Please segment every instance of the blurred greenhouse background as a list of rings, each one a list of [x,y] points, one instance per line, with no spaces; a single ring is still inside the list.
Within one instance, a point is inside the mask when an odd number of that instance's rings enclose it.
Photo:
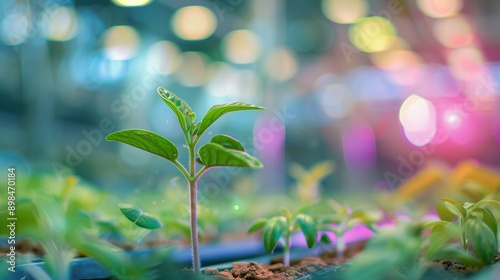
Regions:
[[[190,1],[168,0],[0,0],[0,162],[2,166],[17,166],[21,177],[44,171],[60,176],[71,172],[108,190],[155,188],[176,170],[160,158],[122,144],[106,142],[103,137],[113,131],[129,128],[149,129],[182,144],[183,137],[174,116],[156,94],[156,87],[163,86],[187,101],[200,116],[215,104],[238,100],[265,106],[268,110],[260,114],[242,112],[222,118],[212,129],[213,133],[227,133],[241,139],[249,151],[262,159],[265,167],[262,171],[229,170],[225,173],[211,171],[201,184],[202,189],[211,185],[250,185],[257,191],[282,193],[294,183],[290,168],[295,163],[307,168],[326,160],[333,162],[335,171],[322,183],[324,191],[356,191],[378,187],[393,187],[430,161],[443,162],[451,166],[469,157],[492,167],[500,165],[500,118],[499,109],[500,65],[499,0],[310,0],[206,0]]]

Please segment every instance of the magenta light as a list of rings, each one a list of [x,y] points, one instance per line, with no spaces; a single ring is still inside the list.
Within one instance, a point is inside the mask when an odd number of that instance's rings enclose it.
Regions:
[[[368,123],[361,122],[355,122],[345,127],[345,128],[342,134],[342,142],[344,158],[348,167],[355,170],[360,169],[369,168],[374,164],[376,157],[376,151],[375,136],[373,130]]]

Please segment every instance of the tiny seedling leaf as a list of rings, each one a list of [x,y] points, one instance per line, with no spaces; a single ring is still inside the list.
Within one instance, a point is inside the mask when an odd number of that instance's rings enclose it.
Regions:
[[[444,201],[443,204],[448,210],[459,218],[465,218],[466,214],[466,210],[465,209],[462,205],[458,204],[452,204],[447,201]]]
[[[263,110],[266,108],[242,102],[232,102],[228,103],[216,105],[209,109],[209,110],[199,125],[196,130],[196,134],[199,135],[203,134],[204,131],[221,116],[227,113],[235,111],[250,110]]]
[[[458,204],[451,198],[448,197],[444,197],[440,199],[442,202],[448,202],[452,204]]]
[[[322,234],[320,238],[320,242],[326,244],[332,244],[332,240],[330,238],[327,234]]]
[[[465,222],[465,228],[466,234],[469,239],[470,244],[472,244],[474,251],[479,258],[483,264],[489,264],[493,259],[495,255],[497,246],[497,242],[496,237],[486,223],[485,223],[480,219],[476,217],[469,217]]]
[[[316,244],[317,239],[318,231],[316,223],[312,217],[308,215],[303,214],[299,214],[296,219],[296,223],[298,224],[306,239],[308,247],[311,248]]]
[[[189,131],[193,129],[196,116],[188,104],[184,101],[171,92],[161,87],[157,89],[159,95],[168,106],[173,110],[177,117],[182,130],[187,135]]]
[[[287,223],[283,217],[279,216],[280,217],[273,217],[267,222],[263,228],[263,240],[264,246],[267,251],[272,252],[276,246],[276,245],[279,240],[287,230]]]
[[[450,222],[453,220],[454,214],[443,204],[438,204],[437,209],[437,213],[441,220]]]
[[[267,220],[265,219],[259,219],[255,221],[254,221],[250,227],[249,228],[247,232],[247,233],[251,233],[256,231],[264,227],[267,222]]]
[[[486,199],[484,200],[478,201],[475,205],[471,207],[470,211],[474,211],[477,208],[483,208],[488,205],[495,206],[500,206],[500,201],[496,200]]]
[[[245,152],[245,150],[243,146],[239,141],[232,137],[225,135],[215,135],[211,140],[212,143],[216,143],[221,145],[228,149],[236,150],[240,151]]]
[[[149,131],[136,129],[132,129],[130,130],[126,130],[110,133],[106,138],[106,140],[111,141],[116,141],[124,143],[146,151],[151,153],[162,157],[170,161],[175,162],[178,157],[178,151],[176,147],[173,143],[166,139],[161,136]]]
[[[143,228],[150,229],[155,229],[160,228],[164,225],[156,218],[136,207],[132,205],[128,204],[119,204],[120,210],[125,217],[132,222],[138,226]]]
[[[286,219],[290,221],[291,219],[292,221],[292,217],[293,217],[290,211],[285,208],[281,208],[280,211],[282,212]]]
[[[209,143],[202,146],[199,150],[199,155],[201,160],[206,167],[225,166],[243,167],[252,168],[262,168],[263,166],[261,162],[256,158],[244,152],[236,150],[229,149],[219,144],[215,143]]]
[[[427,229],[436,227],[437,226],[449,226],[454,225],[451,222],[447,221],[433,221],[423,226],[423,229]]]

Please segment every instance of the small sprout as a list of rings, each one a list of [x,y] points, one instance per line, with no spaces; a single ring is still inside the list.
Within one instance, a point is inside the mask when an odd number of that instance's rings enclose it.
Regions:
[[[284,250],[284,266],[290,266],[290,256],[291,238],[292,234],[300,230],[303,234],[306,240],[308,248],[311,248],[315,246],[317,239],[318,232],[317,228],[317,224],[314,218],[309,215],[302,213],[302,209],[297,210],[296,212],[292,213],[286,209],[281,209],[282,215],[272,217],[268,219],[258,219],[250,226],[247,232],[251,233],[256,231],[262,229],[263,233],[262,237],[264,246],[267,251],[272,252],[276,246],[278,242],[282,243]]]
[[[308,202],[312,202],[318,198],[318,191],[319,183],[333,172],[335,168],[335,166],[332,162],[328,161],[324,161],[314,165],[308,170],[296,163],[292,163],[289,168],[289,172],[292,177],[296,180],[297,184],[297,193],[301,200]]]
[[[123,203],[118,205],[123,215],[129,220],[138,226],[142,228],[149,229],[151,230],[160,228],[163,226],[162,222],[158,219],[136,207],[132,205]]]
[[[364,225],[373,232],[376,232],[375,224],[382,218],[379,212],[371,212],[363,210],[354,210],[348,207],[342,205],[335,200],[331,199],[328,204],[332,212],[332,213],[325,216],[319,219],[319,230],[334,233],[338,239],[335,245],[336,256],[340,258],[342,257],[345,249],[344,238],[344,234],[356,226],[360,225]],[[327,234],[322,234],[321,239],[324,243],[332,243]]]
[[[423,227],[432,230],[428,236],[429,242],[426,254],[428,259],[438,259],[447,258],[455,260],[471,266],[480,267],[486,266],[492,262],[497,251],[498,237],[498,228],[497,219],[490,210],[485,207],[489,205],[500,205],[500,202],[496,200],[482,200],[475,203],[464,203],[456,202],[450,198],[441,198],[442,203],[437,206],[437,213],[440,220],[428,223]]]

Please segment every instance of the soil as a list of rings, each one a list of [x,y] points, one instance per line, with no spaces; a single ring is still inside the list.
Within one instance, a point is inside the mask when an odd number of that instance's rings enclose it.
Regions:
[[[207,269],[204,271],[205,275],[212,275],[214,279],[221,280],[292,280],[304,278],[305,279],[327,279],[322,277],[321,272],[328,268],[328,272],[324,277],[330,278],[334,275],[339,275],[347,268],[341,265],[363,249],[365,243],[360,243],[353,246],[349,247],[344,257],[339,258],[333,253],[325,253],[317,257],[308,257],[292,262],[290,267],[287,267],[282,264],[282,258],[273,259],[270,264],[261,264],[253,262],[248,263],[244,262],[234,262],[231,270],[220,271],[216,269]],[[428,264],[435,273],[428,276],[433,279],[438,275],[440,280],[455,279],[462,279],[477,272],[477,268],[471,267],[449,259],[445,259]],[[500,262],[500,254],[497,254],[492,264]],[[316,275],[316,277],[306,277],[312,275]]]
[[[244,262],[234,262],[231,270],[218,271],[217,269],[206,269],[204,274],[214,276],[215,279],[228,280],[289,280],[298,279],[310,275],[315,272],[323,270],[328,267],[338,267],[338,270],[342,271],[346,269],[339,265],[345,262],[364,248],[365,242],[362,242],[348,248],[343,257],[336,257],[334,253],[325,253],[317,257],[307,257],[296,261],[292,261],[290,267],[283,266],[282,257],[274,259],[268,265],[252,262],[248,263]]]

